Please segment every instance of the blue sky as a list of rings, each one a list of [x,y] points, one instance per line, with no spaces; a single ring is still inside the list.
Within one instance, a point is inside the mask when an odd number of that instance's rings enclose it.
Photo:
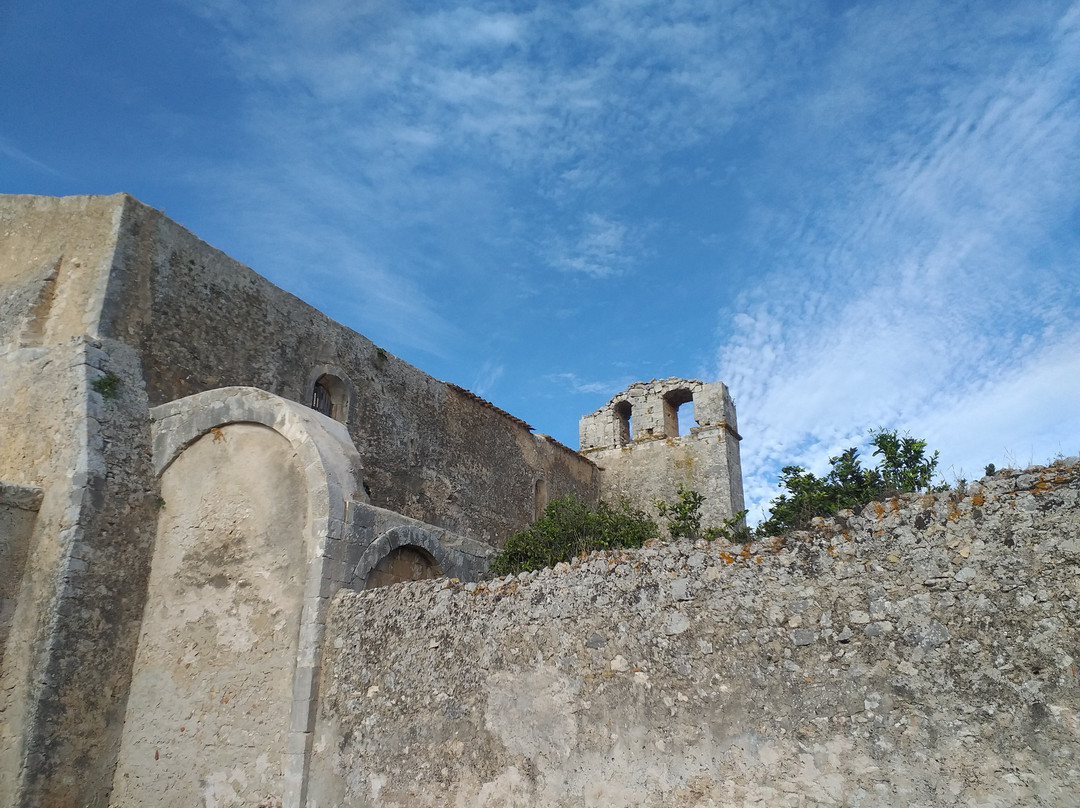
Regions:
[[[635,380],[679,376],[727,382],[739,408],[745,484],[753,519],[774,492],[779,467],[796,462],[821,473],[828,459],[878,425],[908,431],[939,449],[946,479],[980,477],[984,464],[1022,465],[1080,453],[1080,7],[1064,2],[701,2],[697,0],[441,4],[362,0],[28,3],[0,0],[0,191],[51,194],[130,192],[282,286],[431,374],[471,389],[575,448],[578,421]]]

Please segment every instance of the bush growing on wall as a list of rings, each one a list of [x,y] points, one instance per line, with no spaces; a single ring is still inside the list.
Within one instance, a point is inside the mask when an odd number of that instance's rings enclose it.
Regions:
[[[704,496],[697,491],[686,489],[681,483],[677,490],[677,499],[673,504],[669,504],[662,500],[656,501],[656,507],[661,517],[666,520],[669,533],[673,539],[684,538],[695,538],[699,536],[701,531],[701,522],[700,509],[705,500]]]
[[[660,516],[665,519],[669,534],[673,539],[686,538],[694,539],[701,538],[711,541],[722,539],[734,542],[744,543],[752,539],[750,532],[745,526],[744,521],[747,511],[743,510],[722,521],[721,525],[702,528],[700,510],[706,498],[701,494],[680,484],[677,490],[677,500],[671,505],[660,499],[655,504]]]
[[[601,501],[594,510],[573,494],[548,504],[543,515],[528,528],[512,535],[492,563],[490,570],[495,575],[515,574],[522,571],[542,569],[595,550],[641,547],[648,539],[658,536],[658,527],[648,516],[622,501],[617,507]]]
[[[871,501],[898,494],[929,489],[938,463],[938,452],[927,455],[925,441],[908,436],[900,437],[896,431],[880,429],[871,432],[870,444],[875,447],[873,455],[881,458],[876,468],[864,468],[859,460],[857,448],[851,447],[838,456],[830,458],[831,470],[822,479],[798,466],[785,466],[782,470],[779,485],[785,491],[771,502],[769,517],[757,527],[758,535],[776,535],[791,529],[806,528],[814,517],[832,515],[845,508],[856,508]]]

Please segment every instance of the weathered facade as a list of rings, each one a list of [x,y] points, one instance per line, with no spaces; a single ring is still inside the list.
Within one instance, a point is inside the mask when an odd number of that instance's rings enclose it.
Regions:
[[[743,510],[744,504],[736,414],[734,403],[725,384],[671,378],[635,383],[596,412],[584,417],[580,423],[580,446],[583,454],[600,466],[602,495],[612,502],[624,497],[637,507],[654,512],[656,500],[674,502],[679,485],[705,496],[700,512],[704,526],[717,525]],[[680,423],[692,420],[696,425],[683,428]],[[693,412],[693,419],[687,417],[687,409]]]
[[[607,470],[459,387],[438,381],[328,318],[203,242],[158,212],[125,195],[105,197],[0,196],[0,806],[306,805],[328,604],[335,593],[433,577],[476,580],[503,539],[530,522],[550,499],[572,494],[594,503],[630,466]]]
[[[319,808],[431,808],[450,805],[474,808],[797,808],[954,808],[1080,805],[1080,457],[1045,468],[1001,473],[963,490],[887,500],[822,521],[809,531],[746,545],[682,541],[634,550],[601,553],[547,570],[475,584],[437,581],[338,596],[331,613],[325,677],[316,724],[315,794]]]

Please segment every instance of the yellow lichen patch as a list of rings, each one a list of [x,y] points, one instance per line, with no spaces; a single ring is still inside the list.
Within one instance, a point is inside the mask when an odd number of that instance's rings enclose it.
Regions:
[[[985,498],[980,492],[972,497],[972,502],[973,506],[977,507],[981,507],[985,502]]]
[[[885,515],[885,509],[883,505],[879,502],[875,502],[874,506],[877,517],[880,518]]]

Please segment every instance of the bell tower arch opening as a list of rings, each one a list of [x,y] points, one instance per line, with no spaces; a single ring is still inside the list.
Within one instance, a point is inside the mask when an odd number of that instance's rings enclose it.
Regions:
[[[632,407],[629,401],[623,400],[616,403],[612,408],[615,416],[615,433],[616,445],[623,446],[630,444],[632,441]]]
[[[693,423],[695,423],[692,391],[688,388],[679,388],[667,392],[663,397],[664,425],[665,435],[670,438],[675,438],[688,434]]]

